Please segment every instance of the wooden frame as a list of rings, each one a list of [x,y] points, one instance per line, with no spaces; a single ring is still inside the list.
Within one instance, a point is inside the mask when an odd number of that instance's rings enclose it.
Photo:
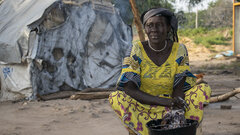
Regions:
[[[129,1],[131,5],[132,11],[134,16],[134,20],[135,26],[136,26],[140,41],[143,41],[141,42],[145,41],[145,35],[143,31],[143,27],[141,22],[140,19],[139,10],[138,12],[137,6],[135,0],[129,0]]]
[[[236,12],[235,8],[238,6],[240,6],[240,2],[238,2],[235,0],[233,0],[233,36],[232,40],[233,40],[232,44],[234,53],[236,54],[236,50],[237,52],[236,47],[237,49],[235,42],[235,33],[236,35],[235,30],[235,25],[236,27],[235,20],[236,16],[235,15],[235,10]],[[240,45],[239,46],[240,48]]]

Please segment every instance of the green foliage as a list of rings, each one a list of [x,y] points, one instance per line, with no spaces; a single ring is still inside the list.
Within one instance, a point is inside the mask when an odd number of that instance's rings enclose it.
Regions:
[[[187,0],[190,6],[194,6],[198,4],[203,1],[205,0]]]
[[[231,37],[233,36],[233,30],[231,29],[229,33],[230,33]]]
[[[231,30],[231,28],[221,28],[209,30],[206,28],[200,28],[196,29],[183,29],[178,32],[180,36],[183,36],[188,37],[193,39],[194,43],[196,43],[198,45],[203,45],[208,48],[211,48],[211,45],[230,45],[229,41],[232,39]],[[227,33],[225,32],[229,32],[225,35],[223,35],[223,33]]]
[[[196,14],[192,12],[190,13],[184,13],[183,19],[184,17],[185,19],[185,21],[181,23],[179,23],[179,28],[195,28],[195,18]]]
[[[203,27],[196,29],[182,29],[178,31],[180,32],[178,32],[180,36],[193,37],[199,35],[207,34],[208,30],[207,28],[201,28]]]
[[[211,46],[208,42],[208,38],[207,40],[206,37],[195,37],[194,42],[195,43],[198,45],[201,44],[208,48],[211,48]]]
[[[222,36],[218,35],[217,36],[213,36],[199,37],[195,37],[194,42],[194,43],[199,44],[201,44],[208,48],[211,48],[211,45],[230,45],[230,43],[226,41],[229,41],[229,38],[226,38]]]
[[[139,11],[140,15],[145,11],[151,8],[155,8],[160,7],[166,8],[172,11],[173,13],[175,10],[173,6],[173,2],[174,4],[175,0],[135,0],[137,5],[137,7]]]
[[[198,27],[216,28],[227,27],[231,27],[232,25],[232,5],[232,1],[226,0],[216,0],[215,2],[211,2],[209,5],[208,9],[204,10],[199,10],[198,13]],[[195,12],[191,12],[189,13],[185,13],[183,18],[186,18],[186,22],[185,20],[184,22],[179,24],[180,26],[180,28],[195,28],[196,14]]]

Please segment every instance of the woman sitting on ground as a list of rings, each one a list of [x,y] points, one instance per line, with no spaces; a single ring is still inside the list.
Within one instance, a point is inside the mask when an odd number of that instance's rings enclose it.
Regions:
[[[178,38],[177,33],[178,23],[176,18],[173,13],[166,9],[162,8],[154,8],[142,13],[141,20],[149,40],[144,42],[138,42],[132,45],[130,52],[124,59],[122,69],[121,75],[117,84],[117,91],[112,93],[109,98],[110,104],[130,133],[145,135],[148,135],[148,130],[146,126],[146,123],[154,119],[162,119],[164,115],[167,112],[172,109],[181,109],[185,111],[185,118],[195,120],[201,122],[203,115],[203,104],[209,101],[211,90],[207,84],[202,84],[196,85],[196,78],[190,71],[188,53],[185,45],[178,43]]]

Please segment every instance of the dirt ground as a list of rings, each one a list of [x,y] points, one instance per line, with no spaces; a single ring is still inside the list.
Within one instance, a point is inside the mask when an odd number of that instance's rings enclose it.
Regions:
[[[90,101],[84,100],[57,99],[59,100],[37,101],[5,102],[0,102],[0,135],[97,135],[128,135],[128,133],[114,113],[109,104],[107,99],[93,100]],[[222,51],[231,50],[231,46],[216,46],[213,52],[203,47],[192,44],[190,39],[185,38],[181,42],[185,43],[189,51],[190,61],[192,72],[196,73],[205,72],[204,80],[212,87],[212,96],[214,96],[225,93],[234,89],[240,87],[240,60],[236,57],[225,57],[218,59],[214,59],[214,56]],[[240,93],[226,101],[217,103],[210,104],[204,108],[203,133],[205,135],[240,135]],[[232,109],[221,109],[220,105],[231,105]]]

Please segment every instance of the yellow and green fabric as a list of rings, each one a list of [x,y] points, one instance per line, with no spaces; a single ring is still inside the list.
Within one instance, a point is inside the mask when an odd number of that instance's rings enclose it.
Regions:
[[[148,130],[146,126],[147,122],[154,119],[161,119],[165,112],[169,110],[169,108],[162,106],[150,105],[142,104],[137,101],[128,95],[124,91],[124,85],[129,81],[134,82],[140,90],[152,95],[161,97],[170,98],[174,87],[180,82],[183,77],[187,77],[183,88],[185,95],[185,100],[189,106],[191,108],[185,112],[185,119],[191,119],[201,121],[203,116],[203,103],[209,102],[211,91],[210,87],[206,84],[195,85],[196,83],[196,78],[190,71],[188,54],[185,45],[174,42],[171,53],[168,59],[160,66],[156,65],[148,56],[145,51],[141,42],[137,42],[132,45],[131,52],[124,59],[121,74],[117,84],[117,88],[118,90],[110,94],[109,101],[112,107],[122,121],[126,128],[131,130],[137,134],[142,135],[148,135]]]

